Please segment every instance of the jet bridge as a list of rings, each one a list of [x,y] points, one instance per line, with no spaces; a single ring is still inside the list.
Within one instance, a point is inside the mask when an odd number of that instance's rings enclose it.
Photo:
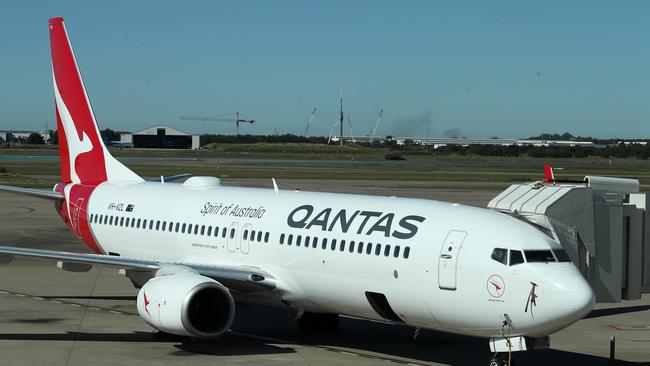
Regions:
[[[650,208],[649,196],[645,193],[639,193],[639,180],[591,176],[586,176],[583,182],[559,183],[552,181],[518,184],[511,186],[488,203],[489,208],[510,214],[539,228],[560,243],[593,288],[597,302],[616,302],[640,298],[642,293],[650,293],[650,214],[646,213],[646,208]]]

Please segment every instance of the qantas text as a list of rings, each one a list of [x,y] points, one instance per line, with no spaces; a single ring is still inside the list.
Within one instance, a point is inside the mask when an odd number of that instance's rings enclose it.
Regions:
[[[336,228],[340,229],[342,233],[347,233],[352,230],[359,234],[370,235],[376,232],[382,233],[386,237],[393,237],[399,239],[409,239],[416,235],[418,230],[417,224],[425,221],[425,217],[414,215],[408,215],[400,218],[396,218],[394,213],[387,213],[375,211],[366,211],[358,210],[349,212],[345,209],[341,209],[337,211],[327,207],[316,214],[313,205],[303,205],[294,209],[289,215],[287,219],[287,223],[290,227],[304,229],[319,228],[324,231],[331,231]]]

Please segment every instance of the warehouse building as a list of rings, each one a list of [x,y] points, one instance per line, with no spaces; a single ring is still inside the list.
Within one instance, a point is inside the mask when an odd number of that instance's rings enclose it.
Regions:
[[[131,133],[125,133],[121,135],[121,143],[127,144],[131,143],[134,148],[158,148],[181,149],[199,149],[200,145],[200,135],[192,135],[166,125],[155,125],[140,131]]]

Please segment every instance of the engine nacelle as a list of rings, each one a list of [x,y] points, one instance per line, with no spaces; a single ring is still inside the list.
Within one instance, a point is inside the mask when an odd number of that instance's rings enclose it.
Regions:
[[[212,279],[192,273],[182,273],[151,278],[140,290],[137,299],[137,307],[139,315],[151,326],[167,333],[178,335],[209,338],[218,336],[228,330],[234,320],[235,308],[234,301],[228,289],[218,282]]]

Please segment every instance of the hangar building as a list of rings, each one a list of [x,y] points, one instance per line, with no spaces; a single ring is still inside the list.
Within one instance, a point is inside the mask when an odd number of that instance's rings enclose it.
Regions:
[[[199,149],[200,145],[200,135],[191,135],[177,129],[164,125],[155,125],[140,131],[122,134],[120,143],[132,143],[135,148],[159,148],[182,149]]]

